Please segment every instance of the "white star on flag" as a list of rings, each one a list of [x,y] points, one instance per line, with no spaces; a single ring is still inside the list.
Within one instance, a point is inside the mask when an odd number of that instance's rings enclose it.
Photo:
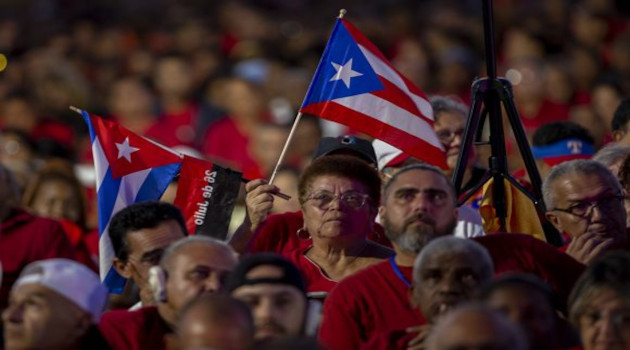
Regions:
[[[118,159],[123,158],[123,157],[129,162],[131,162],[131,154],[139,150],[139,148],[131,147],[129,143],[129,139],[130,138],[126,137],[122,144],[116,142],[116,146],[118,150]]]
[[[350,82],[351,78],[360,76],[364,75],[362,73],[352,70],[352,63],[353,59],[352,58],[343,65],[338,64],[334,62],[331,63],[337,72],[330,80],[330,82],[340,80],[345,84],[347,88],[350,88]]]

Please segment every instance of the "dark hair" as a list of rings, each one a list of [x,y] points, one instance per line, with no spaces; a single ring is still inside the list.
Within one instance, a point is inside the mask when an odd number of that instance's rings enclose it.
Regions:
[[[399,176],[409,171],[418,170],[432,172],[438,175],[444,179],[447,184],[454,201],[456,202],[457,198],[455,189],[451,181],[444,173],[441,169],[435,166],[429,164],[423,163],[418,163],[414,164],[411,164],[403,167],[398,171],[384,184],[383,189],[383,195],[387,196],[389,190],[393,183],[395,183]]]
[[[587,143],[593,144],[594,140],[588,130],[573,122],[569,121],[558,121],[545,124],[536,129],[532,137],[532,144],[535,146],[545,146],[564,140],[573,138],[578,139]]]
[[[623,189],[627,192],[629,192],[630,188],[630,155],[629,155],[624,158],[624,159],[620,166],[619,171],[617,176],[621,184]]]
[[[550,307],[553,314],[555,315],[554,309],[555,310],[565,311],[565,307],[561,303],[551,288],[535,275],[524,273],[510,273],[498,277],[485,284],[478,290],[477,295],[480,300],[487,300],[496,291],[506,287],[515,287],[519,288],[524,287],[538,291],[542,294]]]
[[[185,235],[187,231],[184,219],[179,209],[173,205],[165,202],[148,201],[130,205],[116,213],[110,221],[108,233],[111,240],[115,255],[121,261],[126,262],[129,254],[128,245],[126,236],[129,231],[135,231],[150,228],[154,228],[162,222],[170,220],[175,220],[180,226]]]
[[[65,183],[71,187],[75,198],[79,200],[80,207],[78,213],[78,219],[75,223],[82,229],[86,229],[87,206],[84,188],[74,174],[71,164],[59,161],[50,162],[33,176],[25,188],[23,196],[23,204],[30,208],[37,197],[44,183],[57,181]]]
[[[225,288],[230,294],[236,289],[244,285],[249,285],[263,283],[270,283],[290,285],[298,289],[306,298],[306,287],[300,272],[294,264],[277,254],[266,252],[248,255],[242,259],[228,277]],[[255,279],[250,279],[246,277],[249,272],[259,266],[273,266],[282,270],[282,276],[271,278],[264,277]]]
[[[300,203],[304,203],[310,186],[315,179],[319,177],[328,175],[344,177],[359,181],[365,186],[372,201],[375,207],[379,205],[380,201],[380,191],[381,181],[378,172],[371,166],[364,161],[356,157],[347,155],[328,155],[328,156],[317,158],[306,168],[299,179],[298,188],[298,195]]]
[[[586,305],[598,292],[605,288],[612,290],[625,299],[630,305],[630,253],[623,251],[616,251],[605,254],[602,258],[596,260],[588,266],[576,283],[568,299],[570,321],[575,325],[578,325],[578,319],[583,312]]]
[[[611,126],[613,131],[622,130],[627,130],[627,125],[630,120],[630,98],[626,98],[622,100],[622,101],[616,109],[613,117]]]

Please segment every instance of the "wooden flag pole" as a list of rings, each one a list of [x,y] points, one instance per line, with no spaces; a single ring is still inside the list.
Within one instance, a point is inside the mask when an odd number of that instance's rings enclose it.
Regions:
[[[284,159],[286,152],[295,132],[297,126],[302,116],[302,112],[298,112],[298,113],[293,124],[289,135],[288,136],[283,148],[277,163],[270,178],[269,183],[269,184],[273,184],[273,182],[277,174],[277,172]]]
[[[271,176],[268,184],[272,184],[277,174],[277,172],[284,159],[287,150],[290,143],[292,139],[296,128],[302,116],[302,112],[298,112],[298,113],[292,127],[289,135],[285,143],[277,163]],[[340,9],[338,17],[336,17],[340,19],[344,17],[347,12],[345,9]]]

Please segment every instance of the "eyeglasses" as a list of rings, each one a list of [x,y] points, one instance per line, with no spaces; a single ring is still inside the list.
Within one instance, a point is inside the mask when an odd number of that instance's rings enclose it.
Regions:
[[[440,142],[447,144],[451,143],[454,140],[456,136],[460,136],[463,134],[464,130],[465,129],[461,129],[453,131],[447,129],[443,129],[443,130],[436,131],[436,134]]]
[[[617,205],[621,204],[625,197],[622,193],[618,193],[613,195],[604,196],[600,198],[589,201],[582,201],[575,204],[567,208],[552,208],[551,211],[559,211],[563,212],[582,218],[590,218],[593,212],[593,209],[596,207],[600,208],[603,212],[613,208]]]
[[[357,192],[350,191],[337,195],[333,194],[329,192],[319,192],[309,196],[306,199],[306,201],[311,201],[314,205],[320,209],[327,209],[331,202],[337,198],[345,205],[353,209],[358,209],[364,206],[366,202],[370,199],[369,195]]]
[[[630,326],[630,310],[616,310],[608,312],[604,312],[597,310],[593,310],[591,311],[587,311],[581,314],[579,318],[580,325],[583,327],[591,327],[595,325],[599,322],[604,319],[610,320],[615,327],[619,328],[623,327],[624,328]]]

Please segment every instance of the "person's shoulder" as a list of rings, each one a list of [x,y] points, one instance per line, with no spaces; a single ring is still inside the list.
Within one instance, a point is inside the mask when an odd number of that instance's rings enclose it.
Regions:
[[[126,328],[132,324],[140,325],[151,319],[160,318],[156,307],[152,306],[147,307],[143,307],[132,311],[122,309],[120,310],[114,310],[104,313],[101,318],[100,323],[101,329],[105,327]]]

